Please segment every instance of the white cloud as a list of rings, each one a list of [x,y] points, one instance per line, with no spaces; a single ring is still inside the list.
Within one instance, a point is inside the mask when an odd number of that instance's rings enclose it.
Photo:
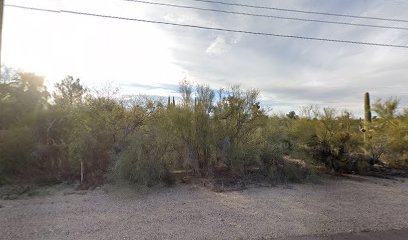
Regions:
[[[140,23],[59,14],[49,14],[6,8],[5,13],[3,39],[3,59],[6,64],[48,76],[50,83],[60,80],[66,73],[81,78],[86,84],[96,85],[101,81],[116,81],[118,85],[141,84],[157,86],[164,83],[176,84],[184,77],[199,83],[209,83],[215,88],[232,84],[240,84],[246,88],[257,88],[261,90],[264,102],[272,104],[275,109],[295,109],[299,106],[312,103],[340,107],[346,107],[356,112],[360,112],[362,93],[371,91],[373,99],[399,96],[404,104],[408,104],[407,90],[408,86],[408,49],[390,48],[249,35]],[[54,7],[121,16],[214,27],[359,41],[408,45],[408,30],[390,30],[250,17],[145,5],[116,0],[100,1],[37,0],[39,1],[15,0],[13,4],[44,7]],[[407,2],[391,2],[382,0],[364,1],[344,0],[329,0],[317,3],[313,0],[267,1],[257,0],[252,4],[289,8],[391,18],[406,18]],[[346,22],[404,26],[396,22],[391,22],[300,14],[222,6],[214,4],[194,3],[187,1],[182,4],[256,13],[334,20]],[[127,87],[126,93],[132,92],[165,95],[175,90],[160,88]]]
[[[223,36],[219,35],[210,45],[206,50],[206,53],[210,55],[220,55],[226,51],[228,47],[228,43],[227,45],[225,38]]]

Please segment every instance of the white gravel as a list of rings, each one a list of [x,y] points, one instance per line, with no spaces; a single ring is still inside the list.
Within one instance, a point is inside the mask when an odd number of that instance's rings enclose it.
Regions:
[[[274,187],[252,188],[242,191],[215,193],[204,188],[191,185],[181,185],[171,188],[156,188],[143,193],[126,189],[122,189],[106,192],[102,190],[90,191],[83,195],[77,194],[64,195],[69,189],[56,190],[51,195],[39,196],[30,199],[8,200],[0,200],[0,239],[212,239],[256,239],[315,234],[332,234],[345,232],[376,231],[408,228],[408,182],[403,180],[388,180],[368,178],[358,180],[344,179],[328,179],[319,184],[295,184]]]

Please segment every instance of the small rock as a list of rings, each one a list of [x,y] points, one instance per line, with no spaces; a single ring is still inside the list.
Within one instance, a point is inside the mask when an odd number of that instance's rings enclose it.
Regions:
[[[9,200],[13,200],[18,199],[18,195],[14,194],[10,194],[12,195],[9,195],[7,199]]]
[[[74,194],[83,195],[87,194],[87,191],[71,191],[67,192],[64,192],[63,195],[73,195]]]
[[[191,178],[190,176],[184,176],[181,180],[181,182],[186,184],[190,184],[192,179]]]

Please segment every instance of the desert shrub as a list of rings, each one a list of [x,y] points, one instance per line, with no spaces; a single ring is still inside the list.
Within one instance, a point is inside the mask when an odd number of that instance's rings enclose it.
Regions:
[[[0,141],[0,175],[3,179],[7,177],[11,177],[15,176],[24,177],[25,174],[33,174],[32,170],[35,164],[32,160],[31,154],[33,151],[36,143],[31,129],[27,127],[17,127],[7,130],[3,131]]]
[[[217,102],[214,114],[214,120],[218,122],[218,146],[222,146],[221,152],[226,152],[225,157],[225,163],[231,170],[241,172],[247,165],[259,165],[261,152],[261,147],[264,141],[262,134],[260,133],[265,125],[267,118],[264,111],[260,106],[257,100],[259,92],[255,90],[243,91],[238,87],[232,87],[230,91],[225,93],[223,98]],[[224,94],[220,93],[221,97]]]
[[[269,158],[264,167],[264,171],[265,171],[267,175],[269,180],[275,183],[286,182],[295,182],[299,183],[304,181],[311,173],[311,170],[305,165],[299,163],[291,162],[284,159],[279,153],[274,155],[272,158]]]
[[[370,164],[366,161],[359,161],[358,163],[357,161],[355,168],[353,170],[357,171],[355,172],[362,175],[366,174],[369,170],[370,168]]]
[[[384,101],[380,99],[374,104],[373,109],[378,115],[372,124],[372,130],[369,141],[366,145],[367,152],[371,155],[374,160],[384,160],[393,167],[398,168],[408,168],[407,160],[408,150],[408,111],[407,107],[401,114],[398,114],[397,109],[399,104],[399,100],[395,98],[391,98]]]
[[[301,182],[305,180],[311,173],[310,169],[306,165],[299,162],[293,162],[287,159],[287,155],[287,149],[286,145],[277,144],[277,142],[271,141],[269,140],[262,150],[261,159],[263,164],[262,168],[266,173],[269,179],[273,182]]]
[[[308,161],[310,157],[309,154],[309,145],[312,140],[316,137],[318,133],[317,129],[319,126],[317,120],[302,118],[298,119],[293,119],[287,120],[287,131],[288,139],[287,141],[290,146],[290,151],[287,153],[295,157],[303,159]]]
[[[81,169],[83,166],[84,178],[88,185],[96,185],[102,183],[112,164],[115,155],[121,152],[126,145],[127,138],[129,134],[140,126],[140,120],[137,115],[134,118],[135,123],[129,123],[127,118],[130,111],[128,113],[123,104],[117,100],[104,97],[89,97],[83,105],[72,110],[71,115],[73,123],[72,129],[66,137],[68,142],[70,165],[78,180]]]
[[[358,124],[350,118],[350,115],[346,112],[336,116],[336,110],[326,108],[318,114],[318,119],[314,121],[315,127],[315,133],[308,137],[306,141],[306,150],[311,161],[312,161],[318,164],[323,164],[328,170],[341,172],[349,171],[348,157],[351,153],[362,151],[360,150],[361,142],[361,135],[358,131]]]
[[[293,151],[295,146],[294,139],[291,139],[290,133],[290,129],[292,129],[292,123],[295,121],[291,121],[285,118],[283,118],[277,115],[273,115],[267,119],[265,126],[262,129],[262,133],[266,143],[272,148],[280,151],[285,154],[291,154]]]
[[[160,132],[154,129],[142,129],[134,135],[130,144],[124,152],[120,154],[114,168],[115,173],[117,178],[126,180],[131,182],[148,186],[152,186],[162,181],[170,185],[174,180],[170,172],[171,164],[171,160],[175,159],[177,153],[172,149],[171,144]]]
[[[363,124],[349,113],[329,108],[319,109],[315,106],[305,107],[298,115],[294,110],[286,114],[268,116],[259,101],[259,90],[244,90],[236,86],[216,91],[205,85],[194,86],[186,81],[180,83],[179,91],[181,99],[168,97],[167,104],[162,98],[125,96],[121,99],[114,98],[113,91],[91,93],[79,80],[69,76],[56,85],[52,101],[44,85],[44,79],[31,73],[18,73],[6,70],[0,85],[0,177],[0,181],[14,177],[26,176],[31,177],[49,176],[58,180],[79,179],[82,171],[88,185],[101,184],[112,170],[115,178],[151,186],[161,181],[171,184],[174,180],[172,173],[174,169],[188,170],[197,176],[208,177],[215,168],[221,168],[232,176],[241,176],[252,170],[259,171],[273,179],[299,181],[306,173],[308,169],[286,162],[283,156],[288,155],[303,160],[308,164],[323,165],[330,171],[363,173],[371,165],[385,161],[392,167],[408,168],[408,109],[401,113],[397,111],[399,102],[395,99],[376,102],[373,107],[378,116]]]
[[[265,148],[261,155],[262,165],[263,163],[262,168],[263,170],[271,180],[281,180],[282,175],[281,172],[284,162],[283,156],[281,152],[275,149],[271,148]]]
[[[405,156],[400,156],[396,158],[388,158],[386,157],[384,158],[385,160],[391,168],[402,169],[408,170],[408,155],[403,155]]]
[[[304,181],[310,174],[310,170],[306,167],[299,164],[292,163],[286,162],[283,167],[282,169],[282,173],[283,179],[288,181],[291,182],[295,182],[299,183]]]

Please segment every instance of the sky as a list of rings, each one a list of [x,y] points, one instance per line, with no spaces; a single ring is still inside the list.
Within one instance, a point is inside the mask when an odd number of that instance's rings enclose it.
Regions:
[[[30,11],[6,6],[4,10],[2,50],[2,63],[19,70],[32,72],[45,77],[48,88],[52,91],[54,84],[69,75],[79,78],[89,88],[97,88],[111,84],[120,88],[122,94],[139,94],[161,96],[177,95],[178,84],[183,78],[195,84],[208,84],[215,89],[239,84],[243,89],[258,89],[261,93],[261,103],[279,112],[288,112],[310,104],[349,110],[358,115],[363,111],[363,93],[370,92],[372,100],[396,97],[400,99],[402,108],[408,106],[408,49],[360,45],[274,37],[206,30],[67,14]],[[384,29],[245,16],[145,4],[121,0],[6,0],[4,3],[51,9],[75,11],[220,28],[365,42],[382,43],[408,46],[408,30],[398,29]],[[408,1],[398,0],[221,0],[225,2],[263,6],[386,18],[407,19]],[[290,17],[403,27],[408,28],[408,22],[397,22],[295,13],[198,2],[187,0],[145,0],[152,2],[169,3],[222,10]]]

